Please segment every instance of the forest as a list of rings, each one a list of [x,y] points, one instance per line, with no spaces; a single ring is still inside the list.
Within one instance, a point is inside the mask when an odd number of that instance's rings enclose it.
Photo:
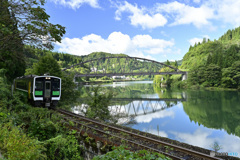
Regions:
[[[217,40],[212,41],[208,39],[204,38],[202,42],[197,43],[193,46],[190,46],[189,51],[183,56],[182,65],[178,68],[181,70],[188,71],[188,80],[185,82],[180,82],[182,78],[174,76],[166,77],[168,80],[168,86],[188,88],[214,87],[223,88],[240,89],[240,38],[239,40],[240,34],[240,27],[232,30],[229,30],[222,36]],[[157,77],[154,78],[157,80]]]

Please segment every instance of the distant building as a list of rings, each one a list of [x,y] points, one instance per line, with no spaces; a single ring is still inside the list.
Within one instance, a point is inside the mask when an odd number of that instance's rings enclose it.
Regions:
[[[112,79],[126,79],[125,75],[123,76],[112,76]]]

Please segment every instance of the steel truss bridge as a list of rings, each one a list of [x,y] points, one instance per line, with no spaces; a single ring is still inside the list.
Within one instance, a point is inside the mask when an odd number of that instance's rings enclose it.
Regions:
[[[96,59],[87,60],[77,64],[68,67],[63,69],[63,71],[67,71],[68,69],[75,68],[81,68],[81,67],[89,69],[88,70],[87,74],[86,72],[76,73],[75,77],[101,77],[108,76],[106,77],[119,76],[124,76],[145,75],[167,75],[180,74],[184,76],[186,76],[187,72],[181,71],[174,67],[163,63],[148,59],[135,57],[123,56],[119,56],[117,57],[104,57]],[[165,67],[166,67],[170,68],[163,72],[160,72],[160,70]]]

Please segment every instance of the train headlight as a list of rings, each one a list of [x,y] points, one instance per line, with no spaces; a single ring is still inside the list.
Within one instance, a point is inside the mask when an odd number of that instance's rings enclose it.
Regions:
[[[51,77],[46,77],[46,79],[51,79]]]

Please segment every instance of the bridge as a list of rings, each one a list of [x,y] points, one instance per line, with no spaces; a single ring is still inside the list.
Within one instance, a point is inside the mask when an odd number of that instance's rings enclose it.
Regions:
[[[79,71],[82,73],[78,73],[74,76],[77,77],[102,77],[106,76],[108,77],[119,76],[117,77],[124,76],[145,75],[166,75],[181,74],[183,80],[187,79],[187,72],[181,71],[175,67],[166,64],[161,62],[159,62],[152,60],[143,58],[126,56],[119,56],[117,57],[105,57],[83,61],[77,64],[68,67],[63,69],[63,71],[66,71],[72,68],[85,68],[85,71]],[[163,68],[167,68],[166,71],[159,72]]]

